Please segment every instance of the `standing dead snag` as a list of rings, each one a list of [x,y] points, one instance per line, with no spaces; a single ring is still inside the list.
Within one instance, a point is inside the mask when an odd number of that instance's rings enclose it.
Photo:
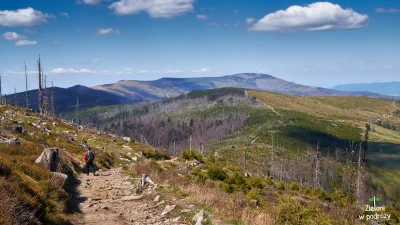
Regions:
[[[26,99],[26,108],[29,108],[28,91],[28,81],[27,74],[26,69],[27,71],[27,67],[24,61],[25,74],[26,90],[26,97],[25,95]]]
[[[0,74],[0,105],[3,104],[2,88],[1,79],[1,72]]]
[[[320,166],[320,159],[319,146],[320,142],[318,142],[317,147],[316,156],[316,160],[315,175],[314,182],[315,188],[321,188],[320,175],[321,175]]]
[[[37,61],[38,67],[38,77],[39,87],[38,91],[39,97],[38,95],[39,105],[39,110],[40,114],[43,114],[43,104],[42,87],[42,72],[41,63],[40,54],[39,56],[39,60]]]
[[[54,98],[54,89],[53,80],[52,83],[52,89],[51,104],[51,113],[54,118],[56,115],[55,103]]]

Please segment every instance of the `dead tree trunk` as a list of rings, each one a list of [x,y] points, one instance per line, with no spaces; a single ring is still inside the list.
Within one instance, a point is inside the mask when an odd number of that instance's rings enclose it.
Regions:
[[[38,92],[39,97],[38,95],[39,105],[39,110],[40,114],[43,114],[43,104],[42,87],[42,74],[41,61],[40,56],[39,54],[39,59],[37,63],[38,65],[38,81],[39,85]]]
[[[25,63],[24,61],[25,74],[26,90],[26,94],[25,92],[26,96],[25,95],[26,99],[26,108],[29,108],[28,92],[28,84],[27,71],[26,73],[27,68]]]
[[[0,105],[3,104],[2,88],[1,77],[1,72],[0,74]]]

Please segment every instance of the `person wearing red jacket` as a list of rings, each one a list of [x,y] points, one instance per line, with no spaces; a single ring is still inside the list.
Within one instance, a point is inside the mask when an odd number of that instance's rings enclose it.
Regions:
[[[95,174],[95,168],[93,164],[93,162],[95,158],[95,156],[90,147],[89,146],[86,152],[85,151],[84,158],[86,163],[86,167],[87,175],[89,175],[89,173],[90,169],[89,171],[90,165],[93,169],[94,176]]]

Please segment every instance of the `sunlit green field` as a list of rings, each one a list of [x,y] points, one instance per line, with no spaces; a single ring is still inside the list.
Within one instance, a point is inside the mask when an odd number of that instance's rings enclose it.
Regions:
[[[370,136],[369,149],[367,152],[367,160],[368,160],[373,181],[384,186],[385,189],[389,190],[400,184],[400,132],[387,129],[379,127],[375,127],[376,132],[370,132]],[[382,149],[382,152],[379,151]]]

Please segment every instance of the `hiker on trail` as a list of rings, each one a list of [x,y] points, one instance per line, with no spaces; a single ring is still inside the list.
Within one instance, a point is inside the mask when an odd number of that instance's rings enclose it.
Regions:
[[[90,147],[88,147],[87,150],[84,155],[84,158],[86,162],[86,167],[87,175],[89,175],[89,170],[90,172],[89,167],[91,166],[93,168],[93,172],[95,176],[95,168],[93,164],[93,162],[95,158],[95,156]]]

